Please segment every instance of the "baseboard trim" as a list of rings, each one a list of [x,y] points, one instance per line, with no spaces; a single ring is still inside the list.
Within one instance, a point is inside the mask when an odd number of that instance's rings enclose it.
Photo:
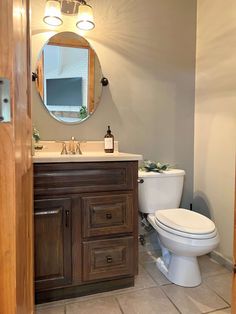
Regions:
[[[215,251],[214,251],[210,253],[209,252],[210,257],[217,262],[226,268],[230,271],[233,271],[234,267],[233,262],[225,257],[220,253]]]
[[[92,294],[110,291],[119,289],[128,288],[134,286],[134,276],[128,277],[109,280],[98,282],[89,283],[76,286],[69,286],[62,288],[57,288],[48,290],[40,291],[36,291],[35,296],[35,303],[37,304],[44,303],[66,299],[79,297]]]

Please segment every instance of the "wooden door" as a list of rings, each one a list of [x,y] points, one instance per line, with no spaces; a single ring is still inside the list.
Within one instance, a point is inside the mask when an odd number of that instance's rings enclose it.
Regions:
[[[72,237],[71,208],[71,200],[68,198],[60,198],[56,199],[39,200],[35,201],[34,211],[35,231],[35,283],[36,291],[70,284],[72,280]]]
[[[31,140],[32,128],[31,124],[30,85],[30,53],[29,49],[30,45],[29,34],[29,0],[0,0],[0,77],[3,86],[4,79],[9,82],[10,92],[9,97],[4,97],[4,104],[11,106],[10,118],[0,122],[0,215],[1,219],[0,238],[0,314],[29,314],[34,312],[33,305],[33,265],[32,242],[32,228],[33,224],[32,209],[32,173],[31,150]]]
[[[233,283],[232,288],[233,286],[232,293],[232,313],[236,313],[236,172],[235,174],[235,201],[234,218],[234,270],[233,279]]]

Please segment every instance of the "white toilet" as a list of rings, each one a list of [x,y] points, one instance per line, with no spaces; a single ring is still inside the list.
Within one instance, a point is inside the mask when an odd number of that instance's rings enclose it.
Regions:
[[[185,172],[182,170],[173,169],[160,173],[139,171],[139,211],[148,214],[147,219],[157,232],[159,241],[162,251],[162,257],[157,259],[157,266],[164,275],[172,282],[178,285],[186,287],[193,287],[201,284],[201,276],[198,264],[197,257],[211,252],[219,244],[219,238],[217,230],[214,223],[206,217],[198,213],[185,209],[179,207],[181,199]]]

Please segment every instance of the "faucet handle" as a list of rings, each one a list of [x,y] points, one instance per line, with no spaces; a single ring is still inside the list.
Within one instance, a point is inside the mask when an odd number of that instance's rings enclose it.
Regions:
[[[62,144],[62,148],[61,155],[65,155],[68,154],[66,146],[66,143],[65,142],[61,142]]]
[[[76,144],[76,153],[79,153],[77,154],[82,155],[82,152],[80,147],[80,143],[79,140]]]
[[[68,149],[70,154],[74,154],[72,155],[76,154],[76,149],[75,145],[76,141],[75,143],[75,138],[76,137],[72,136],[70,141],[69,142],[69,149]]]

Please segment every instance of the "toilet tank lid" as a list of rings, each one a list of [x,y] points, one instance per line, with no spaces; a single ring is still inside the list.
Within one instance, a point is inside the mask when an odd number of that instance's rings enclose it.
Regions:
[[[187,233],[196,234],[203,234],[212,233],[215,229],[215,224],[210,219],[203,215],[186,209],[180,208],[175,209],[157,210],[155,213],[155,218],[163,224],[170,228]]]
[[[171,170],[164,171],[160,173],[158,172],[148,172],[140,170],[138,172],[138,176],[142,178],[158,177],[175,176],[183,176],[185,175],[185,171],[180,169],[169,169]]]

